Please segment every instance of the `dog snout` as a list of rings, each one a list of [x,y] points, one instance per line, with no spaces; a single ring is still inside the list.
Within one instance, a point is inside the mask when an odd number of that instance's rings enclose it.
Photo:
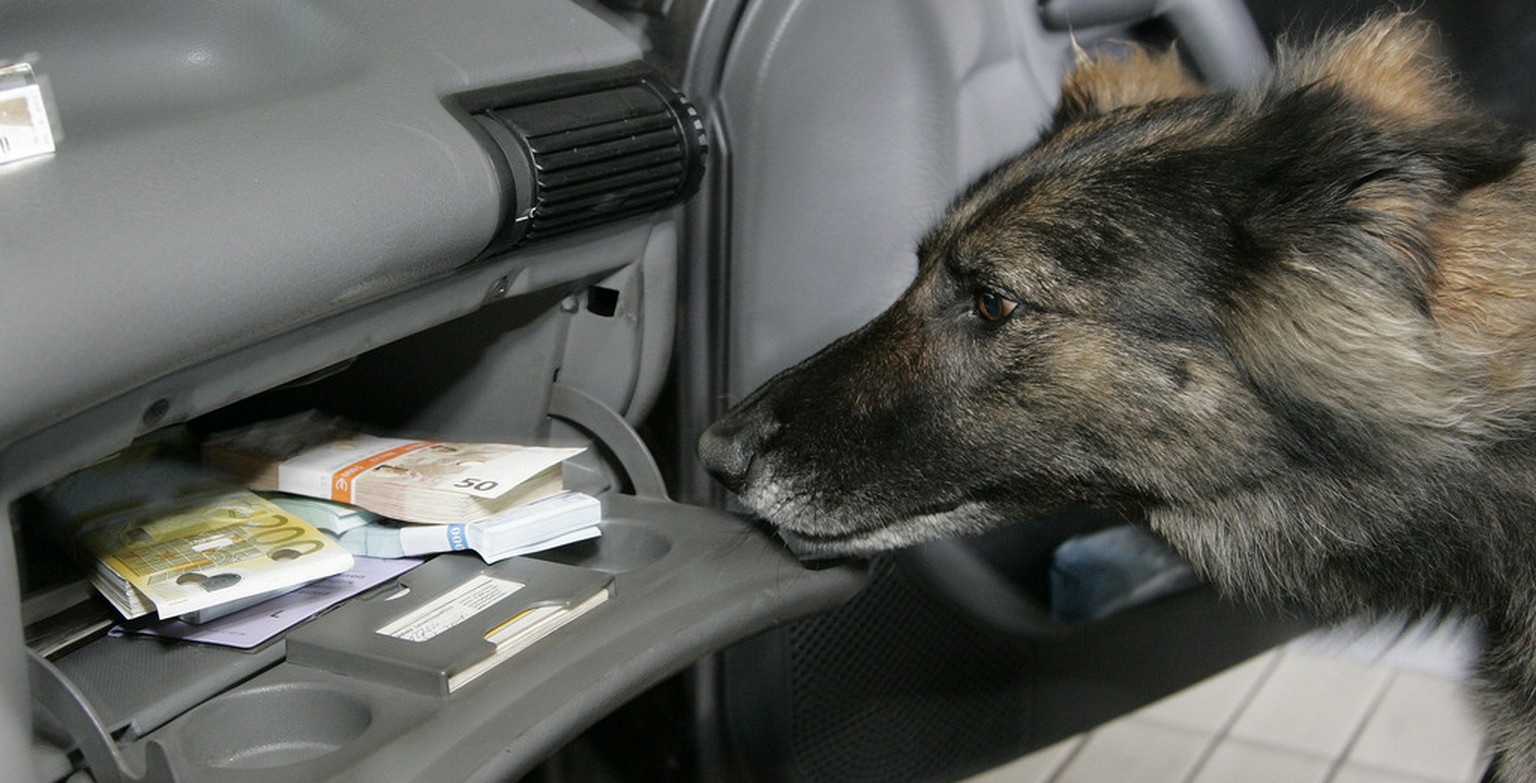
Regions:
[[[739,493],[746,483],[748,474],[763,444],[773,429],[772,422],[753,408],[734,412],[717,421],[704,432],[698,443],[698,455],[706,470],[731,491]]]

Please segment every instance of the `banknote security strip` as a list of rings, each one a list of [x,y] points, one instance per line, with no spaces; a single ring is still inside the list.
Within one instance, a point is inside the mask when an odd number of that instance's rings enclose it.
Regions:
[[[0,60],[0,164],[53,153],[56,148],[56,136],[54,124],[50,119],[44,90],[30,62],[7,63]]]

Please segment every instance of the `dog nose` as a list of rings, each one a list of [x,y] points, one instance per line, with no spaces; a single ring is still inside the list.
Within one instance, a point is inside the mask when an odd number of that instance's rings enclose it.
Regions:
[[[734,412],[717,421],[704,432],[697,445],[697,455],[707,471],[730,490],[739,493],[746,482],[746,477],[755,458],[761,438],[757,434],[750,418]]]

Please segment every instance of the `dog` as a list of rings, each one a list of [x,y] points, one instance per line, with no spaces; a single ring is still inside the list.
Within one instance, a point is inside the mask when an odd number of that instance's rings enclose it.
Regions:
[[[1281,44],[1273,72],[1253,88],[1214,92],[1188,77],[1172,52],[1077,58],[1048,129],[1033,147],[987,174],[961,194],[919,243],[916,280],[885,313],[764,385],[704,433],[697,449],[704,466],[801,554],[863,555],[1032,518],[1067,503],[1139,509],[1149,526],[1222,590],[1252,601],[1303,607],[1328,619],[1383,614],[1476,616],[1487,628],[1475,684],[1494,762],[1486,780],[1536,782],[1536,165],[1525,133],[1477,112],[1459,92],[1429,24],[1399,13],[1301,45]]]

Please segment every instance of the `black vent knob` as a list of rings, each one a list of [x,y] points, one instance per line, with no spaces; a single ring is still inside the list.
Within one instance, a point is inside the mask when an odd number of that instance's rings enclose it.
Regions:
[[[626,83],[589,87],[576,86],[555,97],[486,110],[475,117],[500,148],[508,163],[508,207],[498,244],[504,247],[573,231],[674,205],[691,195],[701,182],[708,145],[700,115],[679,91],[653,77],[641,74]]]

